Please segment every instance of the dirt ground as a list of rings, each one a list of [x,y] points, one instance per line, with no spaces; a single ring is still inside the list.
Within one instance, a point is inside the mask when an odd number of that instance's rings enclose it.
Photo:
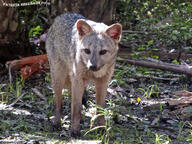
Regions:
[[[108,94],[106,101],[106,115],[110,120],[108,126],[109,129],[105,131],[105,140],[100,132],[97,130],[87,133],[89,134],[84,135],[90,128],[93,125],[89,122],[94,115],[94,108],[91,102],[94,102],[95,94],[93,86],[88,86],[87,89],[88,96],[87,107],[83,106],[82,110],[81,131],[81,135],[80,140],[75,140],[70,137],[70,98],[66,90],[63,93],[64,105],[63,107],[62,130],[56,130],[52,127],[51,122],[54,100],[51,86],[49,73],[40,74],[36,74],[29,78],[23,83],[21,82],[19,72],[12,72],[13,80],[12,84],[9,83],[9,77],[8,72],[1,64],[0,69],[0,139],[0,143],[84,143],[100,143],[102,140],[111,143],[150,144],[154,143],[159,144],[169,144],[185,144],[192,143],[192,121],[191,104],[186,102],[174,104],[175,101],[170,101],[182,97],[182,95],[175,94],[176,91],[192,91],[191,82],[190,77],[183,75],[175,74],[158,70],[141,68],[129,65],[122,66],[117,62],[116,68],[114,76],[109,85]]]

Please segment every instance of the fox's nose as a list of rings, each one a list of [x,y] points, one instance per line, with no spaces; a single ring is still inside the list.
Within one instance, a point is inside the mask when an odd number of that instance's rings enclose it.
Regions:
[[[97,71],[97,66],[95,65],[91,65],[89,69],[93,71]]]

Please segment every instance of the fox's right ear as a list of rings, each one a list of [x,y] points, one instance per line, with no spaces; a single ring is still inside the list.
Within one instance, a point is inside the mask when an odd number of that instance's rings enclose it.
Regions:
[[[78,20],[76,24],[79,36],[79,40],[80,39],[84,36],[94,31],[93,30],[91,27],[86,21],[82,20]]]
[[[114,24],[110,26],[109,27],[106,31],[107,35],[111,37],[116,43],[119,43],[121,39],[122,31],[122,25],[118,23],[117,23],[115,24]]]

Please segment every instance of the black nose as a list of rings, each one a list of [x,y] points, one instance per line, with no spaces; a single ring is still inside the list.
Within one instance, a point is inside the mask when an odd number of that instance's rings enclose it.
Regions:
[[[90,65],[90,70],[95,71],[97,71],[97,66],[96,65],[92,65],[91,67]]]

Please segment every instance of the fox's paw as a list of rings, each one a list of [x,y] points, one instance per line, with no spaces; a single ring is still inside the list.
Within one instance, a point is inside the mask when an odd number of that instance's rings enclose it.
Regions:
[[[81,135],[79,131],[71,130],[71,137],[75,138],[79,138]]]
[[[52,116],[54,117],[50,118],[52,125],[54,130],[61,130],[62,128],[61,129],[61,124],[60,119],[56,119],[56,117]]]
[[[103,116],[99,116],[101,117],[98,117],[96,121],[98,127],[99,126],[105,126],[106,123],[105,120]]]

